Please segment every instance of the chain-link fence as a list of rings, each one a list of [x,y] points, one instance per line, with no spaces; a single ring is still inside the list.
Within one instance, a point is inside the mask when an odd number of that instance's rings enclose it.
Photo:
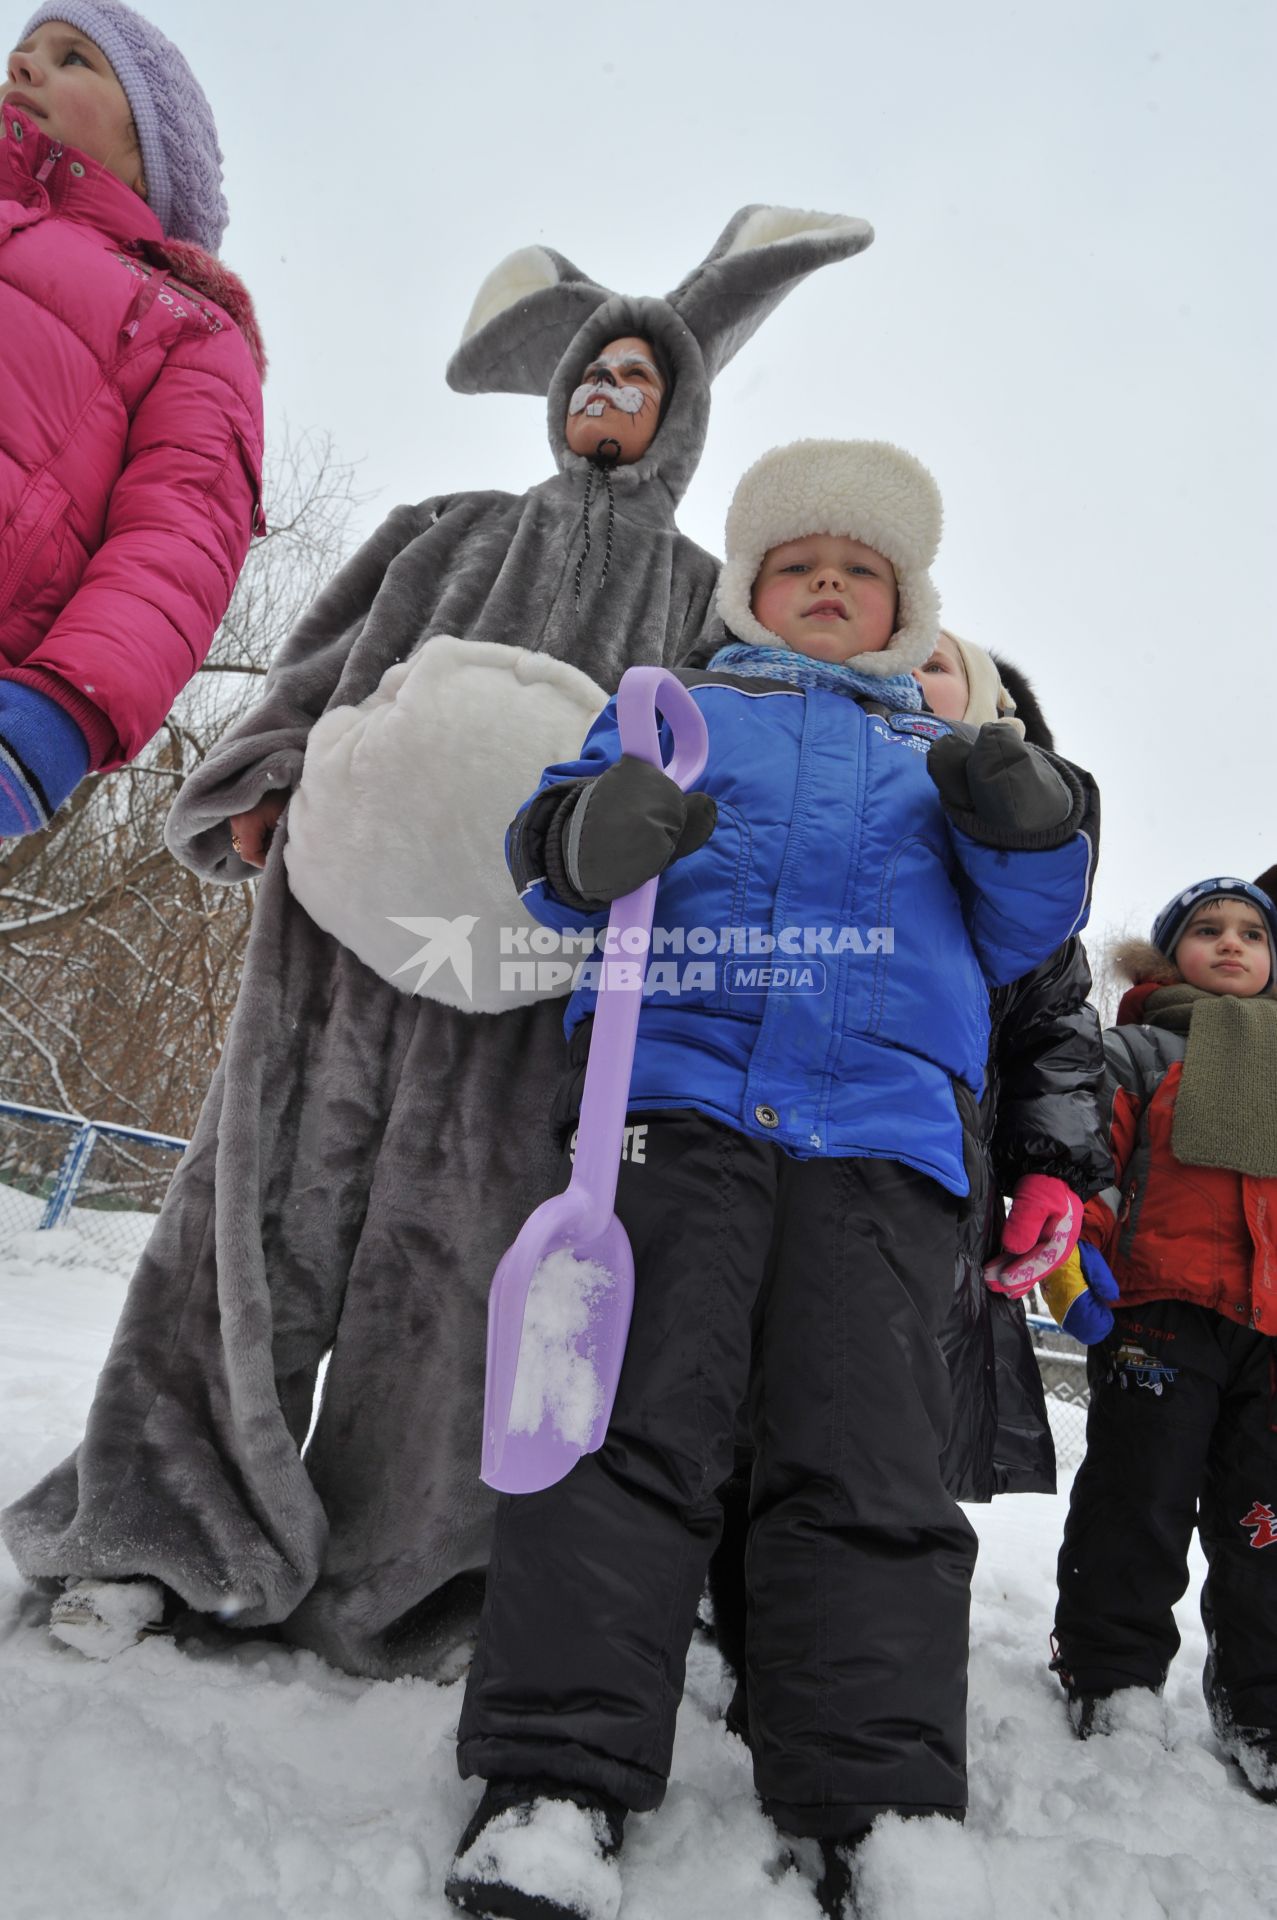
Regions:
[[[129,1271],[139,1256],[186,1142],[138,1129],[93,1122],[65,1114],[6,1102],[0,1104],[0,1254],[57,1259],[59,1263],[94,1265]]]
[[[1085,1434],[1089,1395],[1086,1365],[1086,1350],[1057,1327],[1054,1321],[1044,1314],[1029,1311],[1028,1322],[1046,1394],[1048,1414],[1056,1446],[1057,1464],[1061,1471],[1073,1471],[1080,1463],[1085,1450]]]

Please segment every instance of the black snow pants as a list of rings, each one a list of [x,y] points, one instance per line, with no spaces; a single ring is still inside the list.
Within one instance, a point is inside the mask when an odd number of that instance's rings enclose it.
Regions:
[[[1234,1727],[1277,1733],[1277,1341],[1200,1306],[1170,1299],[1117,1310],[1115,1332],[1089,1356],[1091,1398],[1085,1459],[1074,1484],[1058,1568],[1057,1637],[1063,1671],[1078,1690],[1100,1692],[1133,1684],[1160,1688],[1180,1641],[1171,1610],[1187,1588],[1187,1552],[1195,1523],[1209,1568],[1200,1599],[1210,1652],[1203,1682],[1213,1721],[1225,1739]]]
[[[966,1804],[965,1723],[969,1595],[976,1536],[942,1483],[938,1457],[949,1428],[949,1381],[936,1336],[952,1297],[958,1203],[935,1182],[891,1160],[804,1160],[692,1113],[636,1113],[616,1205],[635,1252],[637,1299],[609,1437],[554,1488],[500,1501],[482,1624],[458,1733],[462,1775],[552,1778],[604,1790],[635,1811],[656,1808],[665,1793],[689,1639],[722,1516],[717,1490],[732,1469],[737,1413],[748,1392],[755,1459],[748,1546],[750,1729],[758,1792],[781,1828],[800,1835],[855,1835],[884,1810],[959,1812]]]

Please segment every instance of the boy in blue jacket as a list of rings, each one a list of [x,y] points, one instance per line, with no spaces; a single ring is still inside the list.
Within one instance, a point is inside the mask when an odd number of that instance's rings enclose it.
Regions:
[[[637,1298],[608,1439],[552,1489],[501,1500],[484,1615],[459,1730],[459,1768],[489,1782],[455,1859],[447,1894],[463,1912],[513,1920],[613,1920],[620,1903],[619,1851],[626,1812],[658,1807],[665,1791],[688,1642],[721,1517],[716,1491],[731,1469],[736,1411],[748,1394],[756,1459],[748,1552],[750,1741],[762,1803],[816,1874],[825,1911],[843,1912],[855,1848],[879,1813],[963,1815],[969,1586],[976,1538],[940,1476],[950,1388],[935,1336],[952,1299],[959,1206],[968,1189],[962,1146],[988,1058],[988,989],[1021,977],[1085,922],[1097,812],[1090,778],[1024,744],[1010,727],[949,725],[923,712],[913,671],[935,647],[939,610],[928,572],[940,535],[940,498],[925,468],[885,443],[803,442],[766,454],[743,479],[731,506],[708,670],[684,674],[708,723],[704,792],[686,795],[660,770],[621,755],[613,704],[597,720],[578,762],[551,768],[510,831],[509,862],[526,903],[561,930],[604,918],[607,903],[660,872],[655,924],[667,937],[712,928],[648,974],[631,1087],[634,1150],[622,1166],[615,1207],[634,1248]],[[584,1057],[593,995],[583,986],[569,1002],[570,1111]],[[759,960],[802,956],[798,991],[780,990]]]

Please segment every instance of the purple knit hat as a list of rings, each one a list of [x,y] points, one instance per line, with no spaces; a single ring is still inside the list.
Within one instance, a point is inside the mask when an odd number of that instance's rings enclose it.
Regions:
[[[25,40],[46,22],[64,22],[95,42],[110,63],[129,102],[140,145],[149,206],[169,238],[191,240],[216,255],[229,215],[221,189],[222,158],[210,105],[184,58],[163,33],[119,0],[57,0],[36,10],[20,37]]]

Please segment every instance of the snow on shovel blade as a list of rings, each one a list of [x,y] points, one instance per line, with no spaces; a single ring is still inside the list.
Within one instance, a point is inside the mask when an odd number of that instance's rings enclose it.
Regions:
[[[624,1356],[634,1296],[633,1250],[613,1208],[657,883],[655,878],[613,904],[606,935],[572,1171],[568,1188],[536,1208],[497,1267],[490,1292],[481,1478],[499,1492],[531,1492],[553,1485],[606,1437]],[[685,790],[701,775],[709,747],[704,721],[691,695],[676,677],[662,668],[629,668],[616,695],[622,751],[662,765],[656,713],[663,714],[673,737],[673,754],[665,769]]]
[[[597,1450],[604,1438],[623,1358],[633,1303],[634,1272],[631,1248],[623,1226],[613,1215],[602,1233],[588,1242],[574,1239],[572,1194],[564,1193],[538,1207],[499,1265],[490,1298],[488,1361],[482,1477],[492,1488],[512,1493],[533,1491],[559,1481],[584,1453]]]

